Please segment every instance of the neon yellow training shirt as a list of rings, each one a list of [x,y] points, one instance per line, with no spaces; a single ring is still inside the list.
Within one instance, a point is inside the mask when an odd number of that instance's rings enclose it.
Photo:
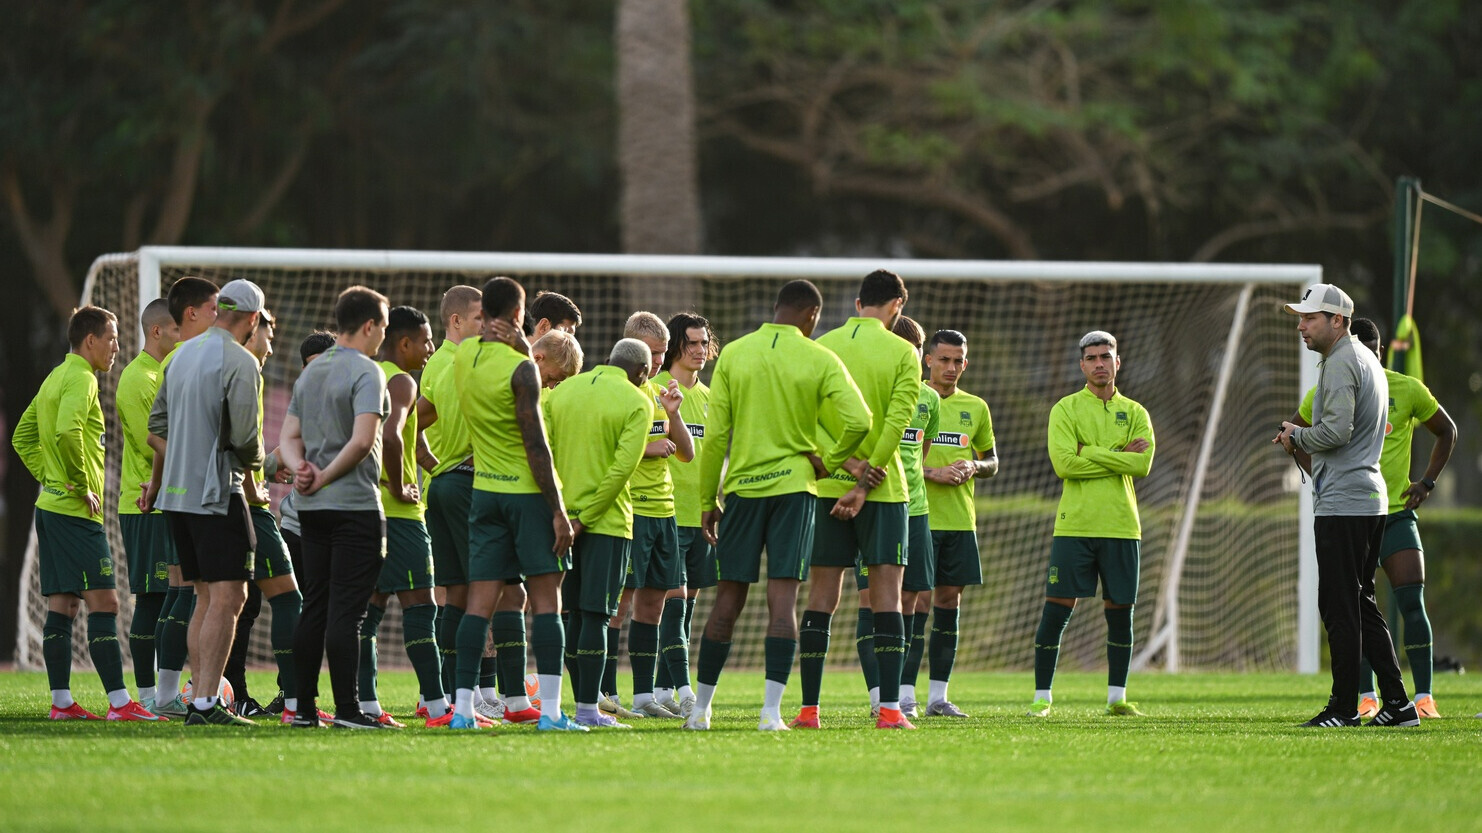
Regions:
[[[1147,411],[1138,403],[1117,392],[1105,403],[1086,387],[1059,400],[1052,409],[1048,425],[1048,451],[1055,470],[1064,483],[1053,532],[1055,536],[1141,540],[1140,522],[1133,480],[1149,474],[1155,449],[1153,429]],[[1136,437],[1146,439],[1150,447],[1139,454],[1119,451]]]
[[[437,476],[466,461],[473,454],[472,442],[462,412],[453,371],[454,362],[459,345],[445,339],[428,361],[422,372],[419,394],[437,408],[437,420],[424,431],[431,452],[439,461],[431,476]]]
[[[554,461],[563,483],[563,497],[569,518],[587,527],[587,532],[632,539],[634,507],[629,483],[640,464],[652,421],[652,401],[647,392],[633,385],[622,369],[608,365],[603,365],[568,379],[551,392],[542,405],[550,427]]]
[[[1380,460],[1380,473],[1385,482],[1388,499],[1387,513],[1392,514],[1404,510],[1406,500],[1402,493],[1411,485],[1412,442],[1415,425],[1429,420],[1440,408],[1440,404],[1422,381],[1411,376],[1386,369],[1385,373],[1389,388],[1387,419]],[[1308,391],[1298,411],[1304,420],[1311,424],[1316,387]]]
[[[670,458],[653,457],[641,459],[630,483],[634,514],[651,518],[666,518],[675,516],[675,489],[669,465]],[[651,419],[646,442],[651,442],[666,437],[668,433],[668,414],[660,402],[659,395],[662,389],[649,380],[641,391],[648,397],[651,407]]]
[[[920,361],[911,345],[890,331],[877,318],[856,316],[821,336],[816,342],[837,354],[858,387],[872,416],[870,433],[860,445],[856,456],[866,456],[870,465],[886,469],[886,479],[869,493],[866,499],[871,502],[904,503],[910,500],[900,453],[901,436],[914,415],[921,379]],[[820,497],[840,498],[857,484],[854,478],[843,470],[831,470],[831,476],[817,485]],[[821,447],[831,445],[837,437],[837,419],[832,408],[826,407],[821,412],[818,440]]]
[[[383,510],[386,517],[425,522],[425,509],[422,501],[406,503],[392,496],[387,486],[387,467],[396,464],[401,465],[402,484],[417,484],[416,440],[418,425],[415,403],[417,395],[415,381],[412,404],[408,409],[401,434],[403,446],[401,459],[395,462],[383,455],[380,482]],[[393,361],[380,361],[379,364],[386,376],[388,391],[390,380],[399,375],[411,376]]]
[[[977,459],[977,454],[995,448],[995,440],[989,408],[984,400],[959,388],[949,396],[940,398],[938,431],[931,439],[931,447],[925,457],[925,466],[934,468],[945,467],[957,461]],[[972,478],[956,486],[924,481],[929,506],[930,526],[933,531],[974,531],[976,527],[976,510],[974,495],[977,478]]]
[[[909,493],[909,516],[914,517],[929,514],[929,505],[926,488],[927,484],[923,474],[923,444],[938,434],[940,424],[941,396],[923,380],[920,384],[916,408],[911,421],[904,430],[900,448],[900,453]]]
[[[516,368],[531,360],[502,342],[469,338],[460,343],[454,364],[454,379],[462,411],[472,441],[475,464],[474,489],[482,491],[509,494],[533,494],[541,492],[529,465],[515,411],[515,400],[511,380]]]
[[[151,478],[154,452],[147,442],[149,434],[148,419],[159,387],[162,370],[161,363],[147,352],[142,352],[124,368],[118,381],[115,402],[123,443],[119,499],[117,505],[118,514],[141,514],[136,502],[142,493],[141,485]]]
[[[90,493],[103,497],[105,482],[105,426],[98,393],[99,387],[94,369],[82,355],[69,352],[61,363],[48,374],[35,397],[20,417],[13,432],[12,443],[19,457],[41,485],[41,492],[36,501],[36,508],[103,524],[103,514],[90,515],[86,497]]]
[[[708,442],[702,459],[700,499],[702,510],[715,509],[722,467],[730,453],[724,492],[750,498],[805,492],[816,495],[815,473],[806,455],[814,453],[819,412],[825,400],[832,403],[841,425],[835,446],[823,452],[823,462],[828,471],[836,470],[870,433],[870,415],[859,390],[836,355],[804,336],[796,326],[768,323],[728,345],[717,362],[711,386],[712,395],[706,429]]]
[[[705,426],[711,395],[710,388],[702,382],[697,381],[693,387],[687,389],[680,385],[685,397],[680,407],[680,414],[690,434],[694,450],[694,458],[691,462],[685,463],[672,456],[667,460],[674,485],[674,503],[677,526],[697,528],[701,525],[700,491],[701,457],[705,441]],[[663,371],[653,380],[659,387],[666,387],[673,376],[667,371]]]

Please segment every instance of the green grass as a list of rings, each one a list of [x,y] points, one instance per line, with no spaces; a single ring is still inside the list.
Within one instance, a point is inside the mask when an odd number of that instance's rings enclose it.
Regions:
[[[150,830],[289,829],[317,830],[426,829],[473,825],[508,830],[913,830],[993,829],[1198,830],[1476,829],[1482,814],[1482,737],[1482,678],[1445,675],[1437,680],[1442,718],[1415,729],[1301,730],[1294,725],[1315,713],[1326,697],[1326,675],[1134,674],[1131,694],[1148,718],[1104,718],[1104,675],[1064,673],[1057,682],[1055,714],[1045,721],[1020,716],[1033,688],[1029,674],[961,674],[952,682],[952,699],[973,716],[968,720],[920,719],[918,732],[876,732],[867,717],[857,674],[840,670],[825,677],[824,731],[766,734],[754,730],[763,681],[755,672],[723,676],[711,733],[682,733],[676,721],[646,721],[632,731],[550,736],[519,726],[475,733],[412,729],[397,733],[302,732],[265,724],[254,730],[46,721],[46,680],[38,673],[0,673],[0,827],[6,829]],[[414,681],[407,673],[382,674],[381,699],[399,713],[416,700]],[[90,673],[78,672],[73,684],[90,710],[105,706]],[[254,693],[270,692],[270,675],[253,674]],[[784,711],[798,704],[795,679]]]

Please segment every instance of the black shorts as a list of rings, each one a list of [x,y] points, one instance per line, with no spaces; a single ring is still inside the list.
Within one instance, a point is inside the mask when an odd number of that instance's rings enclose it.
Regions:
[[[197,514],[184,512],[167,512],[176,549],[179,556],[182,578],[187,581],[253,581],[256,538],[245,496],[234,492],[228,500],[227,511],[224,515]]]

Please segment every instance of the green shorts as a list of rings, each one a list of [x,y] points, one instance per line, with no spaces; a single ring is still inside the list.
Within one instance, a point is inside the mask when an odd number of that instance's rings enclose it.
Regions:
[[[815,503],[814,545],[811,555],[811,566],[852,567],[857,563],[866,565],[883,564],[903,565],[907,563],[907,531],[908,503],[894,503],[866,502],[853,520],[843,521],[833,518],[830,513],[838,498],[820,498]]]
[[[255,551],[254,574],[255,581],[293,573],[292,561],[275,517],[267,507],[249,506],[257,542]]]
[[[127,576],[130,590],[133,594],[163,593],[168,590],[168,565],[179,562],[174,553],[174,545],[168,521],[161,512],[153,512],[148,514],[119,514],[119,520],[128,568]]]
[[[467,470],[460,466],[432,478],[427,488],[426,526],[430,537],[435,577],[440,586],[457,586],[467,584],[469,564],[469,511],[473,488],[473,476],[471,468]]]
[[[908,517],[908,544],[907,551],[908,559],[904,573],[902,590],[908,592],[920,592],[933,590],[936,583],[937,560],[933,543],[933,537],[929,522],[929,513]]]
[[[1103,590],[1103,598],[1116,605],[1135,605],[1138,590],[1140,562],[1140,541],[1133,539],[1095,538],[1055,536],[1052,542],[1046,587],[1046,597],[1069,598],[1094,597],[1099,579]]]
[[[681,560],[684,571],[681,581],[686,587],[699,589],[710,588],[717,585],[717,567],[714,548],[705,537],[701,528],[679,526],[678,531],[678,547],[682,556]]]
[[[1380,554],[1381,563],[1390,556],[1398,552],[1412,549],[1423,552],[1423,548],[1419,534],[1417,514],[1414,510],[1402,510],[1386,516]]]
[[[678,545],[678,528],[674,517],[656,518],[635,515],[633,519],[633,535],[628,566],[624,580],[624,587],[635,589],[643,588],[667,590],[675,589],[684,585],[684,567]]]
[[[103,524],[89,520],[37,508],[35,512],[35,528],[38,544],[41,592],[45,596],[56,594],[81,595],[83,591],[115,588],[115,577],[112,558]]]
[[[569,549],[559,554],[554,552],[553,516],[542,494],[508,494],[475,490],[471,498],[469,514],[469,556],[468,581],[517,581],[522,577],[560,572],[570,568],[571,556]]]
[[[430,589],[434,584],[434,565],[429,534],[426,525],[416,520],[397,518],[386,518],[387,555],[377,582],[377,592],[386,594],[409,590]]]
[[[982,570],[979,549],[975,531],[931,530],[931,538],[933,551],[937,561],[935,573],[935,586],[969,586],[982,584]]]
[[[623,588],[624,577],[628,570],[631,540],[589,532],[585,532],[576,539],[572,566],[563,581],[563,603],[567,608],[611,617],[616,613]]]
[[[721,580],[754,583],[759,580],[762,551],[767,552],[768,578],[806,580],[813,545],[816,496],[805,491],[781,495],[751,498],[735,495],[727,496],[725,509],[717,530],[717,578]]]

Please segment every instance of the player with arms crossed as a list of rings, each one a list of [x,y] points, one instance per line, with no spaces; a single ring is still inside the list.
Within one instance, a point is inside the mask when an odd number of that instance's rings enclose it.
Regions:
[[[823,298],[811,282],[796,279],[780,288],[772,321],[731,343],[715,367],[711,404],[701,476],[702,529],[717,549],[718,583],[716,599],[699,648],[697,703],[684,728],[708,730],[715,688],[728,655],[735,622],[745,604],[751,585],[759,580],[762,548],[768,553],[768,627],[765,642],[765,697],[758,728],[764,731],[787,730],[779,710],[797,647],[796,599],[801,582],[806,577],[813,540],[817,479],[840,467],[871,431],[870,413],[839,357],[809,339],[818,321]],[[836,444],[819,459],[815,452],[819,411],[827,401],[838,411],[839,429]],[[729,453],[723,510],[717,502],[722,470]]]
[[[1126,701],[1126,686],[1133,646],[1132,616],[1138,588],[1140,561],[1140,522],[1133,480],[1149,474],[1154,453],[1154,430],[1145,408],[1116,390],[1115,379],[1121,364],[1115,337],[1103,331],[1092,331],[1081,338],[1079,364],[1088,384],[1057,402],[1049,417],[1048,448],[1053,467],[1063,482],[1050,556],[1044,608],[1035,638],[1035,698],[1027,714],[1037,717],[1049,717],[1053,700],[1051,691],[1061,638],[1079,598],[1093,597],[1100,580],[1107,624],[1108,715],[1142,716],[1135,704]]]

